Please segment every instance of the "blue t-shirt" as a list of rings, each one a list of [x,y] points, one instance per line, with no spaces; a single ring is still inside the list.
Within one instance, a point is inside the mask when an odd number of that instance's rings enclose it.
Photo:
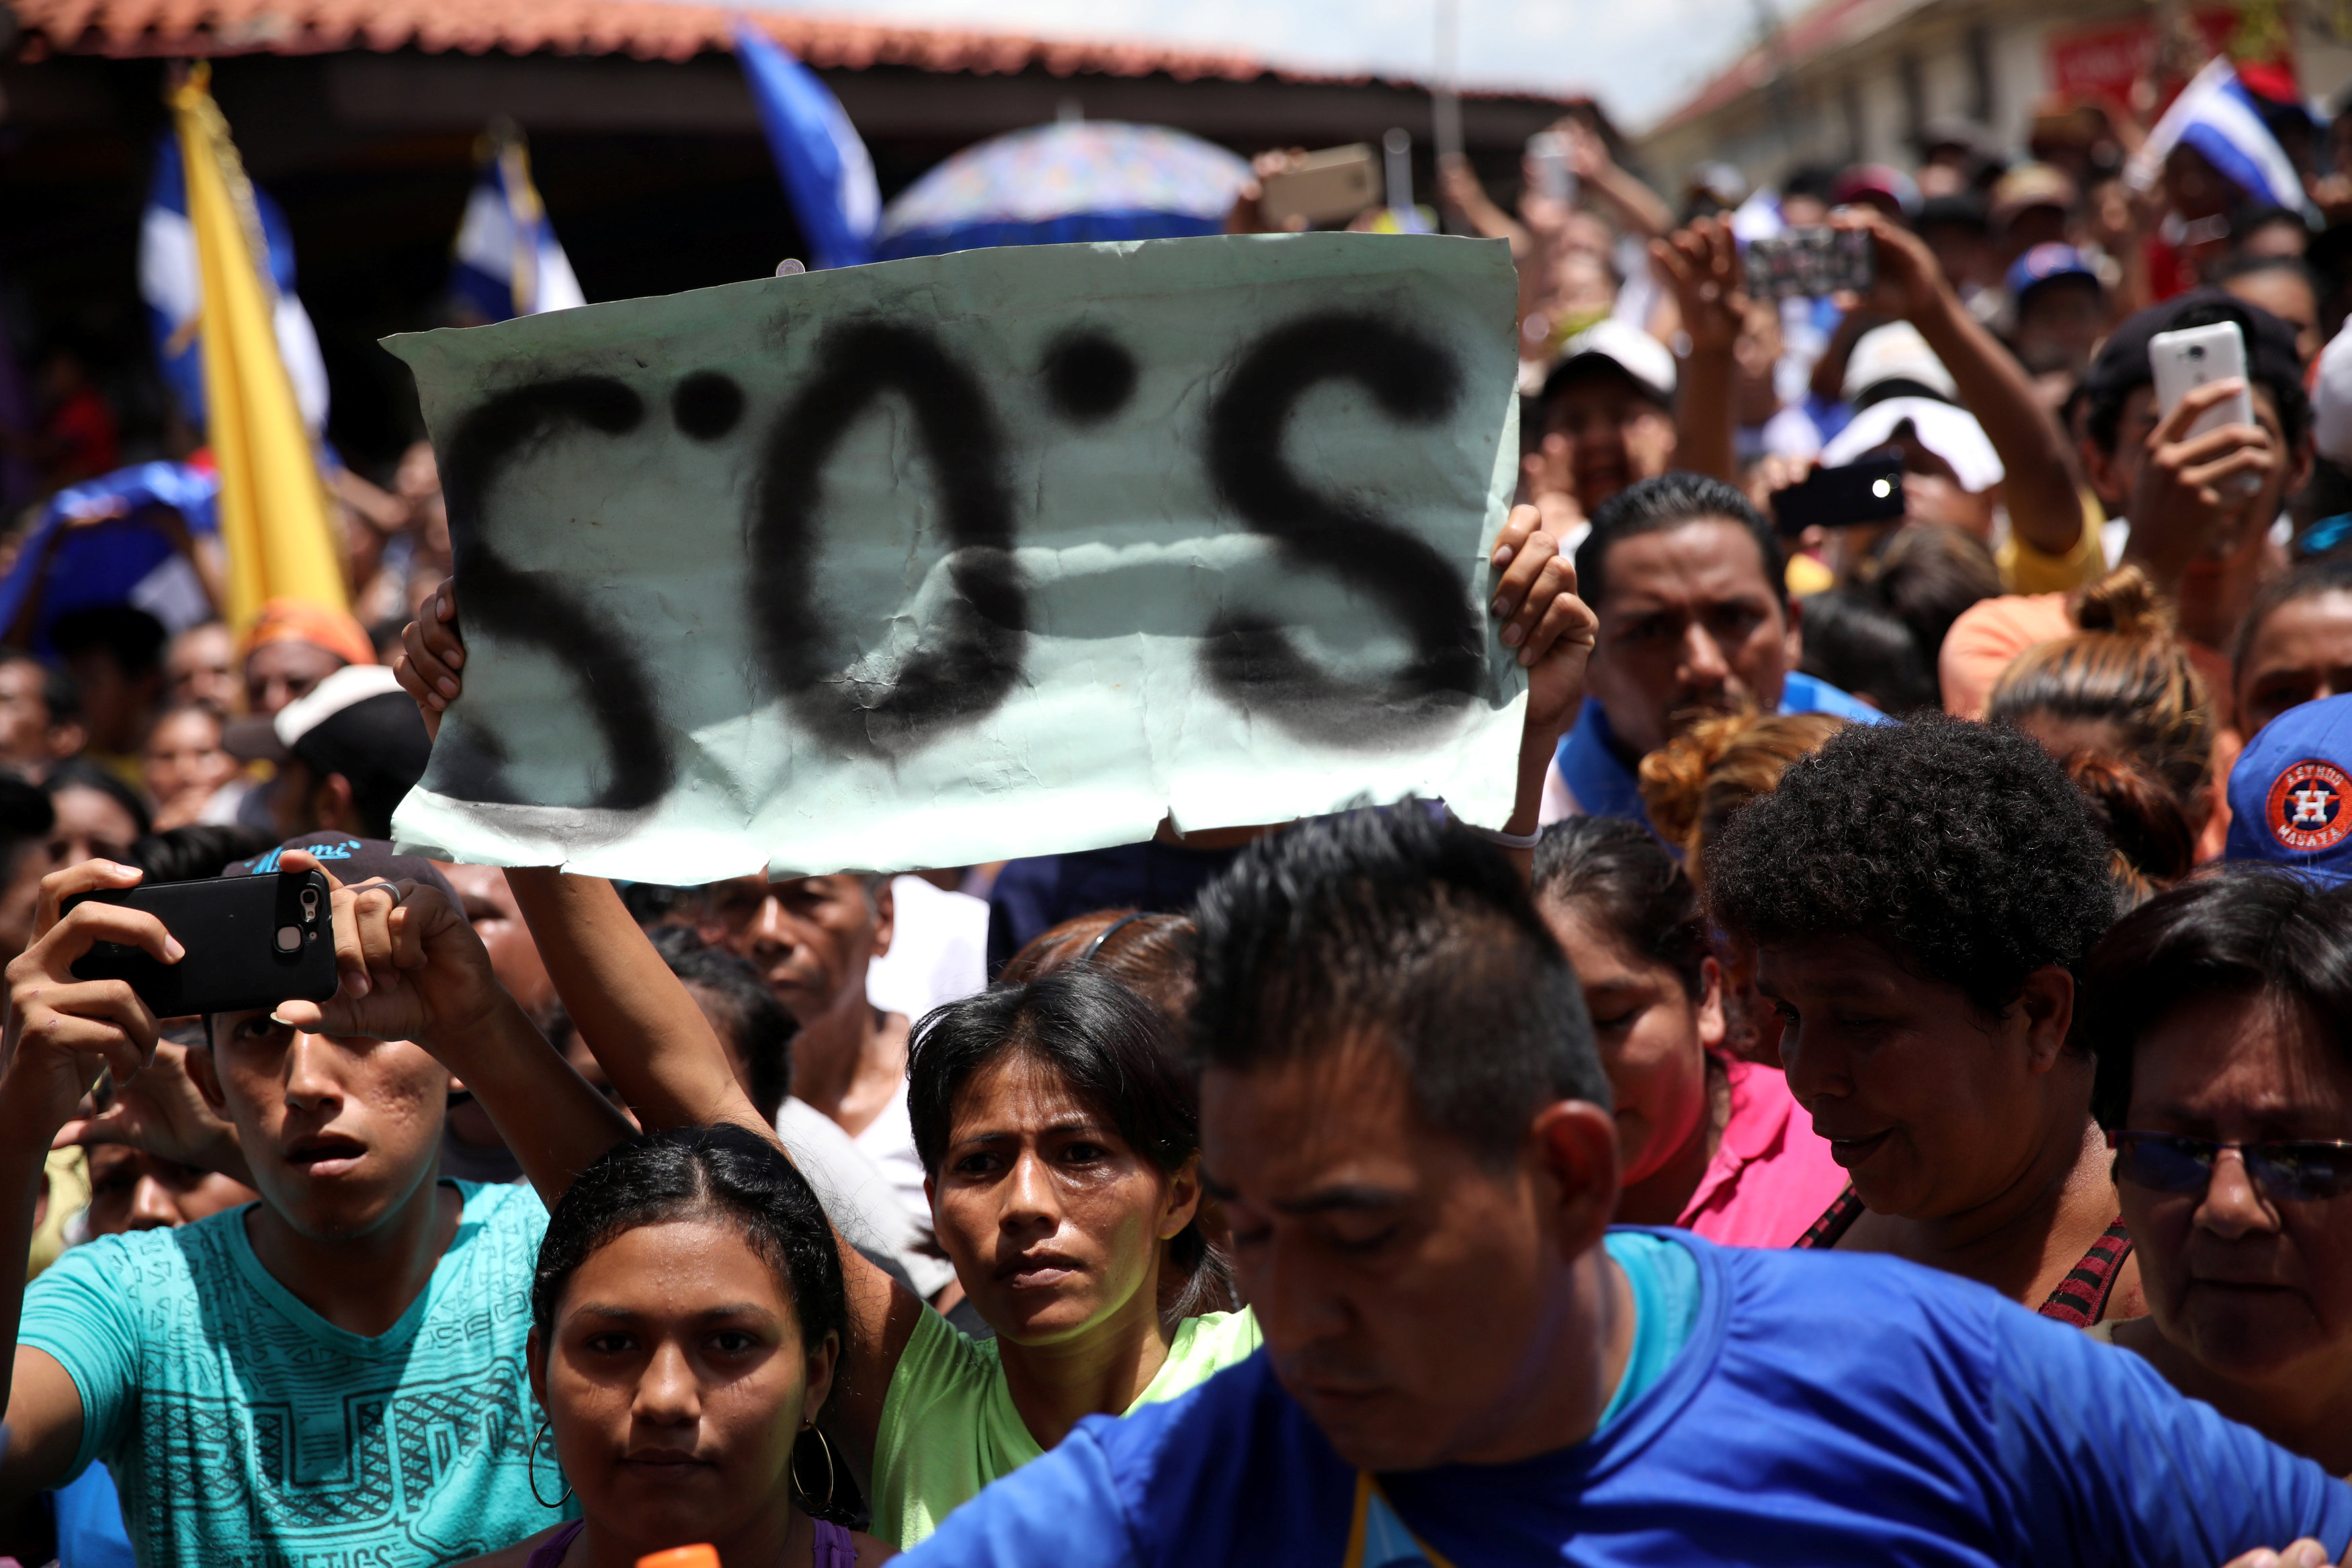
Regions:
[[[91,1464],[77,1479],[47,1495],[50,1499],[58,1558],[61,1568],[134,1568],[135,1555],[129,1542],[118,1495],[110,1474],[102,1464]]]
[[[1638,775],[1622,760],[1606,715],[1598,700],[1587,697],[1576,723],[1559,743],[1554,760],[1563,781],[1583,815],[1622,818],[1651,826],[1640,796]],[[1785,716],[1821,712],[1858,723],[1889,723],[1884,713],[1821,679],[1791,670],[1785,677],[1778,714]]]
[[[456,1184],[465,1204],[457,1231],[423,1293],[388,1333],[370,1339],[333,1326],[300,1302],[260,1265],[247,1237],[245,1207],[178,1228],[109,1237],[70,1250],[26,1288],[18,1343],[53,1355],[75,1380],[85,1414],[74,1473],[103,1460],[119,1486],[125,1522],[141,1568],[402,1568],[449,1563],[513,1543],[558,1520],[532,1498],[527,1471],[538,1421],[525,1371],[530,1289],[547,1213],[530,1188]],[[551,1496],[562,1486],[549,1453],[540,1466]]]
[[[1883,1256],[1717,1248],[1679,1233],[1698,1270],[1699,1301],[1688,1340],[1657,1380],[1586,1442],[1520,1462],[1382,1475],[1378,1487],[1416,1540],[1457,1564],[1796,1565],[1811,1568],[2046,1563],[2065,1568],[2216,1568],[2248,1549],[2313,1535],[2338,1554],[2352,1537],[2352,1489],[2167,1386],[2147,1364],[1963,1281]],[[1057,1448],[971,1501],[904,1560],[909,1568],[1052,1563],[1075,1568],[1343,1563],[1362,1483],[1278,1383],[1264,1351],[1175,1401],[1118,1419],[1088,1417]]]

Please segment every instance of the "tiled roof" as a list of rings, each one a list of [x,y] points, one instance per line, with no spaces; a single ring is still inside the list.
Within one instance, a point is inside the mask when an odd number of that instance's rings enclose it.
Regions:
[[[1676,127],[1698,119],[1766,86],[1781,69],[1867,36],[1922,5],[1923,0],[1823,0],[1786,22],[1775,41],[1752,47],[1654,126],[1648,135]]]
[[[55,51],[123,57],[312,53],[352,49],[529,53],[625,54],[644,59],[681,60],[705,51],[730,51],[730,8],[663,0],[8,0],[24,36],[21,58]],[[764,11],[754,17],[779,41],[812,66],[860,69],[875,66],[907,66],[940,72],[1013,73],[1036,65],[1059,77],[1080,73],[1247,80],[1280,73],[1247,56],[1136,43],[1084,42],[830,20]]]

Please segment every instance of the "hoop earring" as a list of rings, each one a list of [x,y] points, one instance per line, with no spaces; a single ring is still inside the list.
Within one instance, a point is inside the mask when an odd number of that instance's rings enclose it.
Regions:
[[[560,1509],[570,1497],[572,1490],[567,1477],[558,1499],[551,1503],[541,1495],[536,1481],[536,1459],[538,1449],[548,1434],[550,1422],[544,1418],[529,1450],[527,1470],[528,1481],[534,1499],[541,1507],[551,1510]],[[562,1476],[559,1458],[559,1477]]]
[[[793,1488],[812,1512],[832,1510],[835,1506],[835,1495],[837,1484],[835,1464],[829,1443],[821,1431],[813,1425],[805,1429],[816,1436],[826,1461],[827,1472],[827,1484],[822,1502],[810,1504],[806,1501],[812,1495],[810,1489],[799,1480],[797,1470],[798,1448],[795,1444],[788,1467],[788,1475]]]

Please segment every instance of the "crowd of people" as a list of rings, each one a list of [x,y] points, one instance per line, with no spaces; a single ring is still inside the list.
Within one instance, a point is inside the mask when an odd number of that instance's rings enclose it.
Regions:
[[[1675,212],[1580,119],[1559,127],[1583,205],[1531,181],[1510,214],[1454,166],[1444,197],[1519,260],[1524,463],[1481,592],[1528,676],[1513,815],[1476,829],[1428,800],[989,865],[665,886],[404,856],[390,824],[467,675],[461,601],[429,446],[385,490],[345,486],[352,612],[279,600],[240,632],[115,604],[28,617],[0,664],[0,949],[9,992],[0,1113],[0,1553],[22,1565],[605,1568],[700,1542],[727,1568],[799,1564],[1654,1563],[2320,1564],[2352,1548],[2352,344],[2301,215],[2284,223],[2185,145],[2143,198],[2096,136],[2006,164],[1966,135],[1933,142],[1920,170],[1795,171],[1771,192],[1699,170]],[[331,877],[335,995],[180,1019],[76,967],[104,943],[177,964],[187,951],[157,915],[104,896],[142,885],[320,871]],[[1742,246],[1819,225],[1874,258],[1869,287],[1826,298],[1750,299]],[[1898,461],[1900,517],[1794,530],[1780,500],[1817,469]],[[2158,403],[2150,340],[2230,323],[2248,371]],[[2192,428],[2242,392],[2253,419]]]

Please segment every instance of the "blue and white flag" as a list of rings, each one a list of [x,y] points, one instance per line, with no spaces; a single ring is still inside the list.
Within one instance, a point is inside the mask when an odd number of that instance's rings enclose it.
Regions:
[[[2314,210],[2296,170],[2263,121],[2252,98],[2226,57],[2216,57],[2195,77],[2164,113],[2130,164],[2129,183],[2143,192],[2153,188],[2160,177],[2164,162],[2177,145],[2192,147],[2257,205],[2280,207],[2312,216]]]
[[[160,141],[156,168],[142,225],[139,260],[140,287],[156,344],[159,368],[176,402],[192,424],[202,430],[206,417],[201,351],[202,287],[194,236],[187,214],[185,178],[177,139],[167,131]],[[328,382],[316,332],[295,291],[295,259],[290,230],[279,207],[257,185],[251,193],[266,244],[275,336],[303,422],[314,435],[323,429],[329,406]]]
[[[584,297],[530,175],[527,152],[520,134],[509,128],[493,129],[456,240],[450,287],[459,302],[487,323],[585,304]]]
[[[733,23],[738,52],[798,225],[809,249],[808,265],[815,269],[861,264],[874,259],[874,239],[881,213],[878,188],[869,153],[837,100],[812,70],[740,15]]]

